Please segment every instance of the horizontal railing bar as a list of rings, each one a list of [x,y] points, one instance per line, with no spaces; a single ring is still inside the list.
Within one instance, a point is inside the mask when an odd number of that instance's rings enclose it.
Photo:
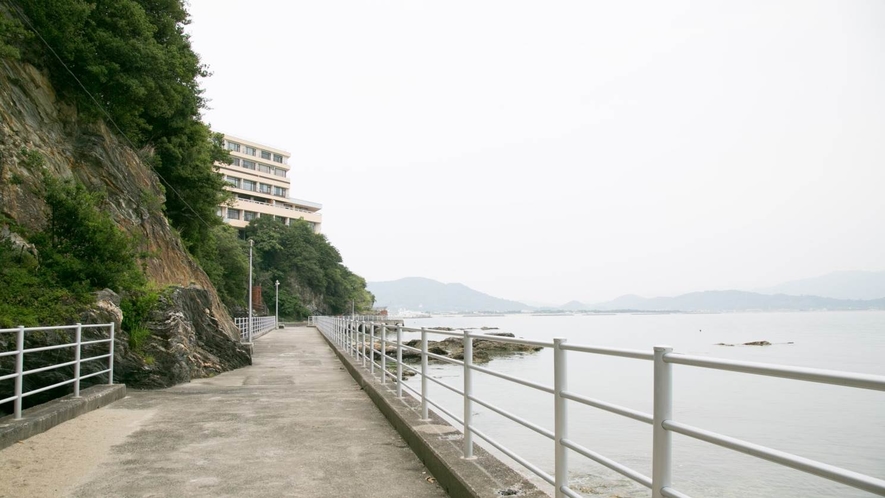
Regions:
[[[604,355],[630,358],[646,360],[653,360],[654,356],[653,353],[637,350],[633,350],[580,345],[564,343],[561,347],[564,350]]]
[[[469,399],[519,424],[553,440],[555,439],[554,433],[542,427],[510,413],[498,407],[479,399],[474,396],[468,396]]]
[[[427,354],[429,358],[433,358],[438,360],[452,364],[459,365],[463,366],[463,361],[451,358],[433,353],[428,352]]]
[[[539,468],[505,447],[487,435],[474,428],[471,428],[472,432],[506,455],[550,484],[555,486],[555,481],[553,477]]]
[[[2,352],[0,352],[0,357],[11,356],[17,355],[18,353],[17,349],[12,351]]]
[[[11,396],[13,397],[6,398],[2,400],[0,400],[0,404],[3,404],[14,400],[17,399],[17,396]]]
[[[463,427],[464,425],[463,419],[457,416],[439,404],[432,400],[428,398],[427,402],[454,420]]]
[[[96,360],[99,359],[104,359],[108,358],[112,356],[109,352],[108,354],[97,356],[90,357],[81,359],[81,363],[83,362]]]
[[[467,334],[474,339],[496,342],[508,343],[553,348],[553,342],[536,341],[519,338],[514,338],[503,336],[496,336],[484,334]]]
[[[669,353],[664,355],[664,361],[670,363],[768,376],[858,388],[885,391],[885,376],[874,375],[800,367],[788,367],[761,363],[709,358],[698,356]]]
[[[652,488],[652,482],[650,478],[640,473],[602,455],[596,452],[582,446],[568,439],[562,439],[560,444],[610,469],[643,485],[648,488]]]
[[[553,388],[529,381],[491,370],[483,367],[473,365],[470,367],[474,370],[507,380],[552,394],[554,392]]]
[[[564,390],[560,395],[564,398],[571,400],[629,418],[649,424],[653,424],[653,415],[631,409],[612,404],[595,399],[581,396]]]
[[[662,424],[665,429],[697,439],[802,471],[870,492],[885,496],[885,480],[878,479],[870,476],[788,453],[698,428],[671,420],[664,420]]]
[[[107,343],[111,341],[110,337],[105,339],[94,340],[88,341],[84,341],[80,344],[84,346],[87,345],[105,343]]]
[[[23,328],[25,332],[38,331],[63,330],[71,330],[76,329],[79,325],[65,325],[61,326],[47,326],[27,327]],[[112,325],[110,323],[106,324],[80,324],[81,329],[94,328],[108,328]],[[4,329],[0,329],[0,333],[18,332],[19,328],[6,328]]]
[[[409,350],[415,352],[421,353],[421,349],[419,348],[417,348],[403,344],[403,345],[400,346],[402,350]]]
[[[71,379],[64,381],[48,386],[27,392],[28,393],[22,393],[22,398],[48,390],[65,385],[73,383],[77,380],[75,379]]]
[[[413,371],[415,373],[420,375],[420,370],[404,363],[402,363],[402,368]]]
[[[465,395],[463,391],[456,388],[428,375],[427,379],[453,392],[462,396]]]
[[[18,376],[18,374],[17,372],[13,372],[15,373],[4,375],[5,376],[0,376],[0,381],[6,380],[14,378]]]
[[[692,498],[688,495],[683,493],[676,490],[671,487],[661,487],[661,493],[664,497],[669,498]]]
[[[81,380],[96,376],[110,372],[110,369],[107,369],[100,371],[81,376],[80,378]]]
[[[570,498],[585,498],[581,495],[571,490],[571,489],[566,486],[562,486],[560,490],[561,492]]]
[[[463,331],[459,330],[450,331],[437,329],[428,328],[424,330],[429,334],[442,335],[454,337],[463,337]],[[421,332],[421,328],[416,331]]]
[[[27,353],[40,352],[59,349],[71,347],[75,347],[77,343],[69,343],[65,344],[55,345],[35,348],[25,349],[24,348],[23,353]]]
[[[52,365],[35,369],[29,370],[22,372],[22,376],[41,372],[57,368],[59,368],[76,364],[76,361],[71,361],[69,362]]]

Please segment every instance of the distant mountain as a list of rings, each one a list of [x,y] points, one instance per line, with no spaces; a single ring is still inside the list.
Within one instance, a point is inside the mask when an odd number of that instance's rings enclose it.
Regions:
[[[525,310],[531,307],[519,302],[497,298],[472,289],[462,284],[456,283],[446,284],[431,279],[416,277],[410,277],[393,281],[381,282],[369,282],[366,287],[376,296],[376,306],[387,306],[392,312],[401,308],[416,311],[439,312],[474,312],[485,311],[496,312]]]
[[[707,311],[789,310],[842,310],[885,309],[885,298],[872,300],[847,300],[805,295],[797,296],[781,294],[771,295],[732,290],[724,291],[709,291],[689,293],[673,297],[644,298],[636,295],[625,295],[611,301],[589,305],[591,309],[610,310]]]
[[[786,282],[772,287],[757,289],[755,291],[766,294],[811,295],[839,299],[860,299],[864,300],[877,299],[885,297],[885,271],[841,271],[830,273],[822,276]]]
[[[555,308],[561,310],[574,311],[585,310],[593,307],[578,301],[574,300]]]

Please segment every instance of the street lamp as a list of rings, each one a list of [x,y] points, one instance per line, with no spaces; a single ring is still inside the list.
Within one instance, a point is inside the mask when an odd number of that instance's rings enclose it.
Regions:
[[[279,280],[276,280],[275,283],[276,305],[276,319],[275,324],[279,329]]]
[[[252,321],[253,317],[252,302],[252,291],[253,287],[252,274],[253,249],[254,243],[253,239],[249,239],[250,244],[249,255],[249,276],[248,299],[248,342],[252,344],[252,330],[253,326]]]

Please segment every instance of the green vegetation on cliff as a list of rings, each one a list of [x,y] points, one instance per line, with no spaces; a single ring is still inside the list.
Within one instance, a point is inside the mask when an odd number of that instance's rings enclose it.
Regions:
[[[262,287],[262,294],[269,312],[273,314],[275,305],[274,282],[279,280],[279,301],[281,317],[288,320],[305,318],[312,313],[337,314],[349,312],[352,304],[357,310],[371,309],[374,298],[366,289],[366,281],[343,265],[340,253],[328,241],[324,235],[315,233],[309,224],[302,220],[294,221],[288,226],[279,221],[266,217],[253,220],[244,232],[245,237],[253,239],[253,283]],[[237,239],[237,231],[227,226],[218,228],[215,238],[219,242],[217,266],[207,269],[223,300],[232,308],[245,308],[248,272],[248,240]]]
[[[138,262],[140,258],[137,248],[138,241],[117,227],[107,212],[101,208],[105,198],[102,192],[90,192],[81,184],[74,181],[60,181],[47,176],[43,194],[48,207],[48,225],[45,231],[26,235],[32,246],[16,245],[9,240],[0,240],[0,280],[4,285],[0,286],[0,327],[9,327],[21,325],[32,326],[73,322],[93,300],[90,292],[108,288],[120,293],[138,293],[146,286],[146,280]]]
[[[227,157],[219,136],[200,120],[200,111],[206,106],[197,79],[209,75],[191,46],[189,36],[183,31],[190,18],[181,0],[34,0],[22,2],[0,0],[6,7],[6,16],[0,16],[4,30],[0,36],[0,55],[20,56],[23,60],[48,71],[53,86],[63,99],[75,105],[82,118],[110,119],[136,148],[151,149],[150,161],[166,187],[165,212],[173,226],[178,229],[190,251],[199,257],[210,236],[211,228],[221,223],[215,215],[216,207],[227,198],[222,177],[214,170],[214,161]],[[24,24],[30,25],[51,48],[51,52],[39,39],[27,35]]]
[[[76,108],[71,125],[103,121],[123,136],[159,176],[166,191],[162,209],[190,252],[209,276],[223,302],[232,310],[245,309],[248,278],[248,245],[236,230],[222,223],[215,209],[230,197],[214,163],[229,159],[220,136],[199,119],[206,104],[198,80],[209,75],[184,30],[190,19],[183,0],[0,0],[0,57],[18,59],[37,67],[46,73],[58,98]],[[123,306],[131,314],[144,308],[145,282],[136,243],[115,226],[100,194],[90,193],[77,183],[65,184],[48,180],[45,200],[51,212],[44,232],[16,230],[14,220],[0,220],[36,247],[30,257],[4,241],[0,263],[7,263],[3,276],[21,284],[4,289],[0,319],[11,319],[17,324],[52,324],[73,320],[77,309],[88,301],[89,292],[106,287],[129,296]],[[341,256],[322,235],[314,234],[304,222],[286,226],[262,218],[247,229],[247,235],[256,241],[255,282],[263,286],[266,302],[273,303],[273,281],[280,280],[280,312],[286,318],[302,318],[310,312],[335,313],[371,306],[371,294],[365,291],[365,281],[341,265]],[[53,296],[43,311],[26,309],[43,296]],[[140,319],[133,319],[126,328],[140,327]],[[59,217],[82,219],[57,222]]]

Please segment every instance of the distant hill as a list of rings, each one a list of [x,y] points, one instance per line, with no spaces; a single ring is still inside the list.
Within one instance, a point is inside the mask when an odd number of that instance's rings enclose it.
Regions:
[[[585,310],[593,307],[578,301],[574,300],[555,308],[562,310],[572,311]]]
[[[519,302],[497,298],[470,288],[462,284],[456,283],[447,284],[430,279],[417,277],[410,277],[393,281],[381,282],[369,282],[366,288],[376,296],[376,306],[386,306],[392,311],[402,308],[415,311],[438,312],[474,312],[485,311],[496,312],[525,310],[531,307]]]
[[[755,291],[766,294],[811,295],[839,299],[860,299],[865,300],[885,298],[885,271],[841,271],[827,274],[822,276],[786,282],[772,287],[757,289]]]
[[[696,292],[670,297],[643,298],[635,295],[625,295],[611,301],[589,305],[587,309],[610,310],[709,311],[788,310],[840,310],[885,309],[885,298],[872,300],[848,300],[806,295],[798,296],[781,294],[771,295],[733,290]]]

